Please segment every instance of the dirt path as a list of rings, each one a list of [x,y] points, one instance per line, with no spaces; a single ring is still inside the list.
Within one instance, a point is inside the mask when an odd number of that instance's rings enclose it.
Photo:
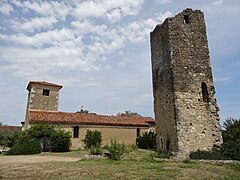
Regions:
[[[53,156],[49,156],[31,155],[20,155],[16,156],[0,156],[0,166],[4,164],[8,164],[25,163],[32,163],[49,162],[72,162],[80,160],[80,158],[72,157],[67,157]]]

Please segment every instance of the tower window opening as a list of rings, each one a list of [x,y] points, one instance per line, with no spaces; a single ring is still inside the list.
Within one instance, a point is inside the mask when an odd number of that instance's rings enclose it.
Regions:
[[[47,96],[49,96],[50,90],[43,89],[43,91],[42,95]]]
[[[190,22],[190,20],[189,15],[184,15],[184,22],[185,24],[189,24]]]
[[[209,102],[209,97],[207,85],[205,82],[202,82],[201,86],[202,90],[203,103],[204,102]]]
[[[77,126],[73,127],[73,138],[79,138],[79,128],[80,127]]]
[[[159,69],[157,69],[156,72],[156,76],[158,79],[159,75]]]

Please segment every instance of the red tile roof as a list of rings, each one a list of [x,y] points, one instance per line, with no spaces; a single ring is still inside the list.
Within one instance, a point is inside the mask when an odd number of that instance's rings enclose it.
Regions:
[[[21,131],[22,128],[19,126],[11,126],[3,125],[5,126],[0,126],[0,131]]]
[[[34,84],[37,85],[41,85],[52,86],[57,87],[61,89],[62,87],[62,86],[57,84],[43,81],[42,82],[38,81],[30,81],[27,87],[27,90],[29,90],[30,85]]]
[[[98,115],[91,113],[73,113],[45,111],[30,110],[29,115],[29,123],[39,123],[68,124],[89,125],[100,125],[121,126],[143,126],[147,127],[149,126],[148,121],[154,121],[154,119],[149,117],[133,116],[114,116]]]

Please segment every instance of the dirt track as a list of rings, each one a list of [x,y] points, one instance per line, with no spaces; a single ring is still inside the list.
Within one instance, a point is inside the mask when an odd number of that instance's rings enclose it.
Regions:
[[[0,156],[0,166],[4,164],[8,164],[25,163],[32,163],[49,162],[72,162],[80,160],[80,158],[72,157],[67,157],[53,156],[49,156],[31,155],[20,155],[16,156]]]

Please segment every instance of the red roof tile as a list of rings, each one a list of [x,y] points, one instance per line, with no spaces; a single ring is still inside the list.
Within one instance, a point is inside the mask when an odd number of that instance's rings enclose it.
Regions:
[[[30,85],[34,84],[37,85],[35,84],[40,85],[52,86],[57,87],[61,89],[62,87],[62,86],[57,84],[43,81],[43,82],[34,81],[30,81],[27,87],[27,90],[29,90]]]
[[[0,126],[0,131],[21,131],[22,128],[19,126],[7,126],[3,125],[5,126]]]
[[[91,113],[76,113],[56,112],[44,111],[30,110],[29,115],[29,123],[50,123],[69,124],[90,125],[100,125],[121,126],[144,126],[148,127],[149,126],[148,121],[154,121],[153,118],[148,117],[134,116],[114,116],[98,115]]]

